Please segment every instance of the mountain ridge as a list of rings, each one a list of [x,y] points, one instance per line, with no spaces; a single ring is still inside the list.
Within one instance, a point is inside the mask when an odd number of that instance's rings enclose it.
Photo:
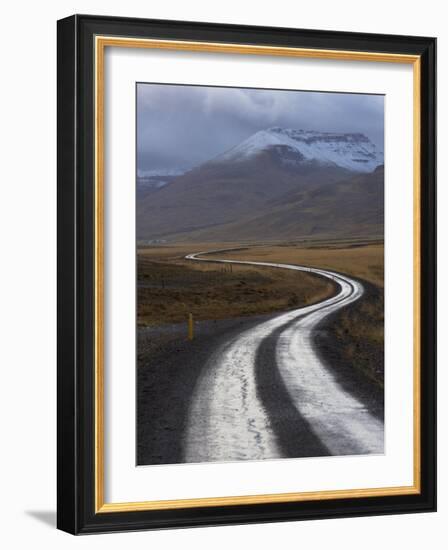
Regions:
[[[340,134],[275,128],[258,132],[223,154],[179,176],[172,177],[166,184],[140,196],[137,202],[137,240],[166,239],[228,240],[230,233],[233,239],[282,238],[298,234],[315,235],[331,232],[347,236],[358,233],[382,234],[383,205],[382,200],[384,172],[379,168],[382,157],[368,138],[362,134]],[[335,211],[346,212],[345,219]],[[356,156],[364,162],[353,160]]]
[[[313,160],[330,165],[334,164],[352,171],[363,172],[370,172],[383,163],[383,156],[382,152],[377,151],[375,146],[368,137],[361,133],[345,133],[312,131],[308,130],[275,127],[264,130],[260,130],[239,144],[211,160],[211,164],[229,161],[238,162],[259,154],[263,150],[274,147],[283,147],[291,153],[289,163],[295,153],[298,162],[306,162]]]

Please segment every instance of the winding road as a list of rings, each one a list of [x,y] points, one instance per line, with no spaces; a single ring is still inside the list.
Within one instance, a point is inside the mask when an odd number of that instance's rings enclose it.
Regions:
[[[319,356],[314,346],[312,332],[325,317],[360,298],[364,291],[361,283],[346,276],[326,270],[288,264],[212,258],[206,256],[219,254],[224,249],[187,255],[186,259],[193,261],[250,265],[310,272],[333,280],[339,287],[337,294],[317,304],[296,309],[262,322],[222,344],[211,356],[196,386],[188,415],[184,454],[185,462],[202,462],[267,459],[285,457],[285,447],[293,449],[287,454],[295,457],[308,456],[377,454],[384,450],[384,426],[382,421],[372,415],[363,403],[345,390]],[[261,394],[259,380],[268,377],[272,392],[278,392],[275,416],[269,409],[269,398]],[[287,442],[280,437],[285,422],[291,423],[291,418],[295,418],[294,425],[287,428]]]

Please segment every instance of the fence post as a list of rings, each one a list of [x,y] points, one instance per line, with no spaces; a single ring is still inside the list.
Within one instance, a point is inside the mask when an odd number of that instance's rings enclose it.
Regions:
[[[188,338],[189,340],[193,340],[194,336],[194,325],[193,314],[191,313],[189,313],[188,322]]]

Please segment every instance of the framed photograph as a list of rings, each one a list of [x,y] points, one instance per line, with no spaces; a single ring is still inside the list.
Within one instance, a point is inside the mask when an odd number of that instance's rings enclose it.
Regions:
[[[58,527],[72,534],[435,511],[435,38],[429,38],[75,15],[58,22]]]

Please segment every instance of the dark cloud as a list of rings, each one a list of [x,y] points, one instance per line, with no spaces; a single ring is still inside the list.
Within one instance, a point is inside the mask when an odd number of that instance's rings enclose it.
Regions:
[[[206,161],[232,147],[259,130],[275,126],[309,130],[365,133],[382,151],[384,136],[384,97],[372,95],[231,88],[150,84],[137,84],[137,168],[141,170],[188,168]]]

